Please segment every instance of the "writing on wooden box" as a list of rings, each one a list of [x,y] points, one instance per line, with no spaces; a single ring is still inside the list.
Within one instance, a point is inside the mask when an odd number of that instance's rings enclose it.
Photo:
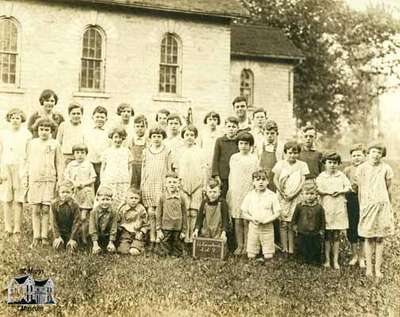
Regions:
[[[226,242],[220,239],[204,238],[198,237],[193,240],[193,257],[197,259],[200,258],[204,258],[221,259],[221,260],[225,258],[227,252],[226,247]]]

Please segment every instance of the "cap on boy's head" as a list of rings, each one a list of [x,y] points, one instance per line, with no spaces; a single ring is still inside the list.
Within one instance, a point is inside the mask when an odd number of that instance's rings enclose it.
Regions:
[[[276,130],[274,131],[278,132],[278,126],[276,122],[272,120],[267,120],[265,126],[265,130],[269,131],[270,130]]]
[[[387,153],[387,151],[386,147],[383,143],[377,142],[373,142],[375,143],[371,143],[368,147],[368,152],[372,149],[377,149],[381,151],[382,153],[382,157],[385,157]]]
[[[14,115],[19,115],[21,117],[21,121],[22,123],[26,121],[26,116],[24,112],[21,109],[17,108],[11,108],[7,113],[5,117],[7,122],[10,122],[11,116]]]
[[[307,180],[304,184],[302,190],[304,192],[317,192],[317,187],[316,183],[312,180]]]
[[[258,170],[252,173],[252,180],[265,179],[267,179],[268,175],[267,171],[264,169],[258,169]]]
[[[359,143],[360,144],[355,144],[351,147],[350,152],[349,150],[350,156],[353,152],[357,151],[361,151],[364,155],[366,154],[366,150],[363,144]]]
[[[97,192],[97,196],[107,196],[112,198],[113,196],[113,189],[110,187],[103,185],[101,186],[100,186]]]
[[[67,188],[71,190],[72,191],[74,187],[74,183],[73,185],[72,181],[68,180],[64,180],[60,182],[58,186],[58,190],[59,192],[61,188]]]
[[[341,158],[339,154],[337,152],[333,151],[326,151],[323,155],[321,160],[324,165],[327,160],[334,161],[335,161],[339,164],[341,164]]]
[[[220,188],[221,186],[221,184],[219,180],[215,178],[210,178],[207,182],[207,187],[211,188],[212,189],[216,187]]]

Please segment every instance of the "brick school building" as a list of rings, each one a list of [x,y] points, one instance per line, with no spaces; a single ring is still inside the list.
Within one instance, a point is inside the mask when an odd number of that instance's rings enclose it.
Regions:
[[[57,110],[65,113],[68,105],[73,99],[85,107],[85,120],[89,120],[92,109],[98,105],[104,105],[113,113],[120,102],[129,102],[134,108],[136,113],[143,113],[149,116],[150,122],[154,121],[154,114],[160,107],[186,114],[188,107],[192,107],[195,122],[199,125],[205,113],[212,109],[221,113],[223,117],[232,113],[231,100],[238,95],[247,95],[250,104],[254,107],[262,106],[267,109],[269,117],[278,121],[282,137],[294,129],[293,108],[293,69],[302,57],[301,52],[287,39],[282,31],[262,26],[237,25],[231,21],[247,14],[238,2],[230,0],[200,0],[192,1],[170,0],[73,0],[67,1],[51,0],[0,0],[0,114],[6,112],[8,108],[18,106],[29,114],[39,108],[38,96],[44,88],[54,89],[60,98]]]

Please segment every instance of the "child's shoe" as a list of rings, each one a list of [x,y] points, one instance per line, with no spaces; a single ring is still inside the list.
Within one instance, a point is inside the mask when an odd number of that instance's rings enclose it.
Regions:
[[[42,246],[44,247],[48,247],[49,246],[49,242],[47,238],[42,238],[41,241]]]
[[[137,256],[135,255],[140,255],[141,253],[141,251],[136,248],[130,248],[129,253],[132,255]]]
[[[330,262],[329,261],[325,261],[323,264],[324,267],[326,268],[330,268]]]
[[[359,267],[361,268],[365,268],[366,266],[365,259],[359,259]]]
[[[358,257],[357,256],[353,256],[349,263],[350,266],[352,266],[356,265],[358,261]]]
[[[40,238],[34,238],[34,239],[30,246],[31,249],[37,248],[40,244],[41,240]]]
[[[233,253],[235,255],[242,255],[242,250],[244,249],[240,246],[238,246]]]

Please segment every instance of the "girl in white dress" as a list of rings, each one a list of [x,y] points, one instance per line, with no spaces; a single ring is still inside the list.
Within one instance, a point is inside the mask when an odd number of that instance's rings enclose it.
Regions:
[[[325,171],[320,174],[316,179],[319,194],[321,195],[321,204],[325,211],[326,226],[325,231],[325,258],[324,267],[330,267],[330,257],[331,251],[333,248],[333,265],[336,270],[340,268],[338,260],[339,258],[340,233],[349,228],[346,199],[345,194],[351,190],[351,184],[349,180],[338,168],[341,161],[340,155],[335,152],[328,152],[322,157],[322,162],[325,167]]]
[[[242,203],[247,194],[253,189],[252,179],[252,175],[258,168],[259,163],[256,154],[251,153],[251,148],[254,144],[254,138],[249,132],[240,132],[237,137],[239,152],[232,155],[230,159],[229,187],[227,195],[227,201],[230,208],[231,216],[233,218],[237,243],[237,247],[234,254],[239,255],[246,254],[247,237],[248,229],[248,220],[244,220],[241,210]]]

